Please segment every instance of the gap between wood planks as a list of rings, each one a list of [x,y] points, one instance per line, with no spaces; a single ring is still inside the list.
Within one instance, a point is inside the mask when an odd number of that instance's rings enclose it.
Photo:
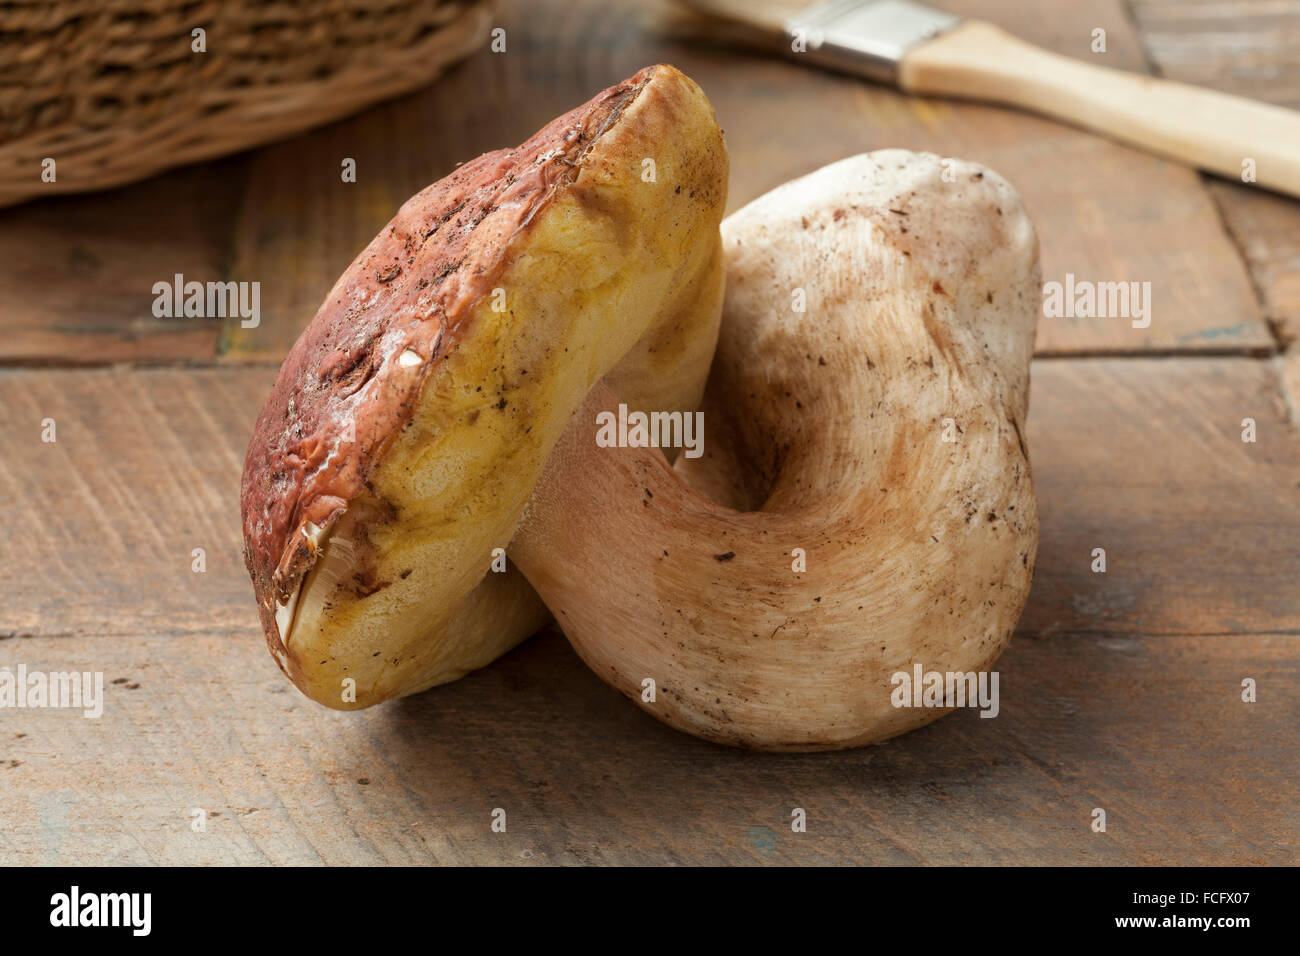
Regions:
[[[1230,203],[1244,196],[1227,181],[1201,172],[1201,185],[1213,204],[1221,232],[1245,266],[1246,275],[1255,303],[1275,346],[1272,351],[1254,351],[1240,354],[1277,359],[1278,384],[1292,428],[1300,428],[1300,343],[1297,338],[1295,307],[1274,271],[1247,247],[1244,233],[1250,224],[1259,225],[1252,212],[1230,211]],[[1143,25],[1147,17],[1158,23],[1161,17],[1177,19],[1184,14],[1179,3],[1158,4],[1148,0],[1124,0],[1122,7],[1150,73],[1163,77],[1206,85],[1210,77],[1186,75],[1192,64],[1171,62],[1172,71],[1152,49],[1156,31]],[[1189,21],[1217,23],[1222,31],[1230,24],[1245,31],[1247,14],[1268,18],[1274,13],[1266,5],[1245,3],[1224,4],[1217,18],[1202,17],[1199,10],[1189,11]],[[1280,73],[1284,65],[1294,72],[1295,44],[1280,41],[1267,30],[1259,32],[1274,41],[1246,51],[1255,61],[1262,59]],[[1272,217],[1262,224],[1278,231],[1278,223],[1300,225],[1300,210],[1295,202],[1265,194],[1265,208]],[[1229,69],[1242,51],[1219,52],[1210,32],[1198,35],[1200,56],[1194,57],[1196,66],[1225,61]],[[1223,81],[1226,70],[1221,66],[1212,70],[1217,90],[1263,99],[1272,87],[1263,90],[1233,80]],[[1291,107],[1298,105],[1288,97],[1269,97],[1272,102]],[[1239,215],[1243,222],[1233,224]]]
[[[631,3],[547,0],[542,10],[506,3],[501,19],[512,35],[528,38],[511,59],[476,55],[428,90],[243,157],[182,170],[121,192],[6,211],[4,257],[14,281],[0,283],[0,309],[18,324],[0,350],[0,362],[11,367],[91,367],[122,361],[272,365],[279,362],[336,277],[405,198],[477,152],[519,141],[553,116],[650,62],[674,62],[708,90],[733,147],[733,206],[829,161],[887,145],[979,159],[1015,181],[1039,226],[1048,275],[1157,276],[1165,288],[1164,319],[1153,332],[1133,333],[1090,320],[1041,327],[1042,352],[1084,356],[1150,348],[1175,354],[1266,354],[1280,338],[1264,319],[1293,312],[1290,279],[1276,280],[1278,249],[1287,248],[1287,209],[1225,182],[1213,184],[1229,198],[1216,205],[1195,172],[1063,125],[1007,110],[921,98],[784,62],[684,41],[647,28]],[[1097,25],[1109,29],[1109,63],[1138,72],[1150,69],[1122,0],[1053,4],[1049,15],[1026,19],[1022,0],[935,0],[957,12],[985,17],[1059,53],[1087,57],[1086,36]],[[229,279],[267,276],[261,327],[255,337],[234,341],[213,323],[165,324],[147,319],[153,271]],[[355,186],[335,190],[338,174],[320,157],[353,155],[367,172]],[[1223,235],[1226,208],[1241,211],[1229,223],[1236,233]],[[1276,301],[1261,313],[1261,282]],[[550,70],[547,84],[529,81],[538,69]],[[1250,260],[1243,262],[1243,239],[1251,243]],[[100,271],[68,271],[88,262]],[[1225,313],[1238,324],[1221,328]]]
[[[1129,0],[1127,14],[1142,28],[1137,31],[1145,58],[1161,76],[1263,100],[1294,109],[1300,106],[1300,21],[1266,0],[1236,0],[1210,8],[1185,0],[1166,2]],[[1215,202],[1222,230],[1247,267],[1247,273],[1260,313],[1279,353],[1281,390],[1293,424],[1300,423],[1300,214],[1300,204],[1224,180],[1203,176],[1201,181]],[[1221,35],[1231,30],[1235,43],[1221,44]]]

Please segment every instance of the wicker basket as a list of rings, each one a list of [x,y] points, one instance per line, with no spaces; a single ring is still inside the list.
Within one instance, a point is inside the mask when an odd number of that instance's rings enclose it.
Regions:
[[[294,134],[430,82],[450,65],[484,43],[490,24],[490,4],[473,0],[0,0],[0,206],[43,195],[100,189],[140,179],[167,168],[225,154]],[[42,163],[47,156],[56,160],[56,182],[42,182]],[[192,52],[192,30],[205,29],[206,52]]]

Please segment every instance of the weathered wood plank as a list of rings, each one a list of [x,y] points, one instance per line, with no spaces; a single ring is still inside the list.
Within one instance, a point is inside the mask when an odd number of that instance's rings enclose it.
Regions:
[[[1297,716],[1297,445],[1283,418],[1273,363],[1242,359],[1037,362],[1029,435],[1043,520],[1037,579],[1019,637],[1002,663],[1002,717],[990,721],[964,712],[895,742],[851,754],[780,758],[733,753],[680,736],[634,710],[585,670],[556,634],[535,641],[489,669],[427,695],[349,717],[315,707],[281,678],[263,647],[240,559],[235,492],[244,442],[271,370],[12,371],[0,376],[3,510],[0,575],[7,581],[0,665],[104,671],[110,698],[99,721],[54,711],[0,711],[0,862],[138,863],[583,862],[977,862],[1246,863],[1295,861],[1293,730]],[[1238,422],[1248,414],[1258,418],[1259,442],[1241,445]],[[511,828],[505,837],[488,831],[492,808],[505,807]],[[1260,682],[1260,704],[1238,702],[1242,677]],[[203,835],[189,830],[193,808],[217,811]],[[1102,806],[1111,820],[1106,836],[1090,832],[1091,810]],[[38,443],[43,416],[60,422],[57,444]],[[809,811],[809,834],[788,831],[794,806]],[[207,547],[207,574],[190,572],[190,548]],[[1091,573],[1091,547],[1108,549],[1107,574]]]
[[[1293,108],[1300,108],[1300,5],[1264,0],[1130,0],[1145,45],[1157,70],[1167,77]],[[1285,346],[1300,337],[1300,201],[1261,190],[1258,186],[1211,179],[1207,182],[1224,220],[1247,263],[1262,302],[1264,314]]]
[[[114,362],[209,362],[214,359],[221,322],[220,318],[158,318],[153,315],[153,284],[181,274],[189,281],[221,281],[225,276],[245,162],[238,157],[175,171],[141,183],[103,193],[43,200],[0,211],[0,317],[6,333],[0,338],[0,363],[72,365]]]
[[[11,370],[0,373],[0,447],[0,572],[5,598],[0,610],[0,633],[92,634],[135,632],[182,634],[190,631],[255,625],[256,615],[241,557],[238,487],[248,436],[274,376],[270,370]],[[206,572],[191,571],[194,548],[205,550]],[[56,442],[42,441],[43,420],[53,419]]]
[[[1283,631],[1300,634],[1300,436],[1288,418],[1275,364],[1261,360],[1180,358],[1037,362],[1033,368],[1029,438],[1041,523],[1040,545],[1033,588],[1021,630],[1045,633],[1082,630],[1152,634],[1203,634]],[[1091,572],[1095,548],[1106,549],[1107,573]],[[1255,419],[1256,442],[1242,442],[1243,419]]]
[[[1291,347],[1300,337],[1300,202],[1261,190],[1255,186],[1211,180],[1208,185],[1225,221],[1249,268],[1261,301],[1264,315],[1282,344]]]
[[[1031,632],[1090,630],[1155,634],[1291,631],[1300,623],[1300,559],[1293,545],[1300,531],[1300,442],[1286,416],[1277,365],[1250,359],[1042,361],[1035,364],[1029,437],[1043,525],[1036,579],[1022,627]],[[247,438],[274,374],[261,370],[13,371],[0,375],[0,440],[10,452],[0,464],[0,577],[9,582],[0,632],[50,634],[179,633],[255,625],[254,607],[240,555],[238,484]],[[48,416],[57,422],[57,444],[41,443],[41,421]],[[1106,575],[1091,572],[1092,549],[1100,547],[1109,555]],[[1241,443],[1241,420],[1256,419],[1257,443]],[[207,573],[191,572],[191,550],[206,549]]]
[[[104,670],[110,698],[99,721],[57,711],[0,711],[0,863],[729,862],[1296,863],[1300,816],[1294,804],[1300,605],[1300,450],[1278,381],[1300,392],[1296,353],[1277,359],[1049,360],[1036,363],[1029,433],[1043,525],[1036,580],[1018,637],[1001,663],[1002,715],[991,721],[964,712],[896,741],[854,753],[802,756],[736,754],[664,729],[603,686],[551,632],[458,684],[354,716],[325,712],[282,680],[262,645],[239,552],[237,484],[247,436],[273,376],[272,369],[0,371],[0,581],[0,666]],[[733,207],[783,180],[853,151],[897,144],[973,156],[1012,176],[1038,219],[1049,274],[1154,281],[1159,309],[1147,340],[1123,324],[1043,327],[1046,351],[1251,350],[1269,347],[1237,260],[1181,170],[1062,127],[983,108],[918,100],[780,63],[632,30],[628,7],[587,4],[506,11],[512,54],[477,58],[440,87],[304,138],[257,167],[232,277],[263,281],[267,334],[236,341],[231,360],[275,361],[343,267],[405,196],[481,150],[516,142],[554,114],[654,59],[670,59],[697,78],[714,100],[733,147]],[[1267,197],[1249,195],[1264,226],[1224,215],[1250,260],[1270,319],[1288,316],[1287,219]],[[982,15],[1065,53],[1094,25],[1107,26],[1117,62],[1138,64],[1132,37],[1085,5],[1018,22],[1009,1]],[[40,361],[70,338],[115,358],[202,356],[109,329],[89,338],[54,327],[53,339],[10,360]],[[124,284],[84,286],[134,290],[144,246],[128,246],[113,263]],[[69,287],[47,293],[74,314],[96,314],[90,293]],[[41,256],[25,229],[0,238],[4,255]],[[359,183],[337,182],[341,155],[359,158]],[[808,810],[809,833],[790,833],[790,809]],[[1259,681],[1259,704],[1240,702],[1242,678]],[[492,808],[508,810],[509,833],[489,832]],[[1092,808],[1108,810],[1108,833],[1090,832]],[[44,417],[57,420],[58,443],[39,441]],[[190,571],[192,547],[206,548],[207,573]],[[189,828],[195,807],[211,813],[205,834]],[[1244,417],[1257,420],[1258,442],[1240,442]],[[1107,574],[1091,572],[1094,547],[1107,549]],[[31,268],[48,286],[60,270]]]
[[[107,686],[103,717],[92,721],[70,711],[0,711],[0,864],[839,863],[1240,864],[1295,863],[1300,814],[1292,797],[1300,778],[1293,751],[1300,695],[1295,636],[1129,638],[1082,636],[1016,640],[999,663],[1000,713],[991,721],[966,710],[894,741],[857,751],[801,756],[747,754],[679,735],[632,707],[585,668],[556,632],[536,638],[488,669],[424,695],[350,715],[326,711],[285,685],[256,636],[245,634],[0,641],[3,662],[41,670],[103,670]],[[1241,702],[1241,681],[1250,676],[1258,684],[1258,704]],[[807,833],[791,832],[791,811],[807,811]],[[494,808],[506,810],[507,832],[489,830]],[[1107,811],[1107,832],[1091,832],[1092,811]],[[190,829],[195,808],[208,814],[205,833]]]
[[[227,323],[222,350],[227,361],[279,361],[340,273],[406,197],[481,151],[520,142],[548,119],[652,62],[672,62],[699,82],[716,108],[732,154],[731,209],[783,182],[847,155],[893,145],[984,161],[1011,179],[1021,191],[1040,231],[1046,278],[1152,282],[1154,313],[1150,328],[1134,329],[1126,319],[1044,320],[1038,344],[1043,353],[1161,351],[1263,351],[1273,347],[1243,267],[1194,171],[1052,122],[990,107],[906,97],[895,91],[744,51],[716,32],[694,38],[645,26],[643,13],[630,4],[549,0],[540,4],[505,3],[500,19],[507,32],[507,53],[478,52],[433,87],[357,118],[260,152],[254,160],[235,260],[239,274],[263,279],[263,326],[249,332]],[[1108,29],[1107,63],[1118,68],[1146,69],[1136,36],[1118,0],[1056,4],[1027,17],[1020,3],[1005,0],[976,12],[1066,55],[1088,58],[1092,28]],[[343,156],[360,157],[357,184],[341,183],[338,166]],[[959,12],[973,12],[976,4],[949,2]]]
[[[1300,107],[1300,8],[1293,0],[1128,0],[1145,48],[1160,72],[1173,78],[1279,104]]]

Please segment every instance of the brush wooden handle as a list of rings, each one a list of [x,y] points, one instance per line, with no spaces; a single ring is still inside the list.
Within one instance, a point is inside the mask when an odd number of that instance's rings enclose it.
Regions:
[[[1201,88],[1088,64],[1036,48],[986,23],[969,21],[909,52],[900,63],[900,87],[911,93],[960,97],[1015,106],[1059,119],[1240,182],[1245,159],[1254,159],[1258,184],[1300,198],[1300,113]]]

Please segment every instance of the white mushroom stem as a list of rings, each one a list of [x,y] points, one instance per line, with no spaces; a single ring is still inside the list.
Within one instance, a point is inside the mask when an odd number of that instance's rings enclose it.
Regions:
[[[894,706],[892,676],[899,671],[986,671],[1007,645],[1029,589],[1038,525],[1024,443],[1029,363],[1040,294],[1036,237],[1013,190],[992,171],[957,161],[948,174],[937,157],[889,151],[842,161],[764,196],[723,223],[729,280],[722,333],[705,404],[705,457],[670,467],[657,449],[598,447],[596,412],[617,409],[618,397],[598,385],[553,454],[510,553],[592,670],[660,720],[712,741],[766,749],[829,749],[873,742],[925,724],[945,710]],[[802,289],[807,311],[792,309]]]

